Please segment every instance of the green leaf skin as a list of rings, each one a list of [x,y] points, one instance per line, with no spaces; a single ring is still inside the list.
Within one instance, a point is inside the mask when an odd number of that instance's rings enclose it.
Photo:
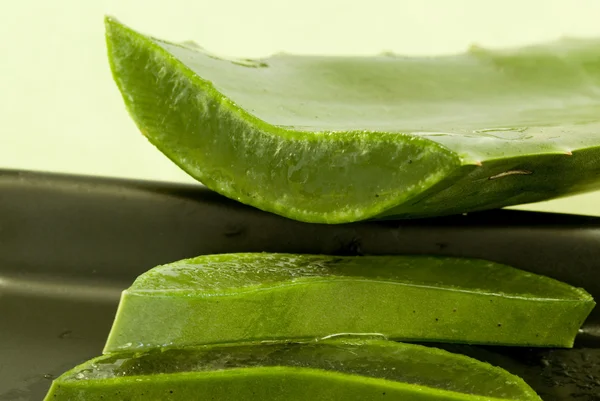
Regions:
[[[329,57],[276,55],[263,61],[218,59],[193,45],[172,43],[140,34],[107,16],[106,27],[108,55],[114,78],[129,111],[142,133],[171,160],[209,188],[238,201],[297,220],[321,223],[342,223],[389,216],[409,218],[452,214],[531,202],[600,189],[600,40],[564,40],[551,44],[515,50],[492,51],[476,48],[457,56],[414,58],[384,55],[371,57]]]
[[[140,276],[131,287],[123,292],[117,315],[105,347],[105,352],[145,349],[164,346],[180,347],[192,345],[272,340],[309,341],[348,333],[373,334],[399,341],[430,341],[531,346],[571,347],[576,333],[595,305],[591,296],[584,291],[552,279],[483,260],[421,256],[385,256],[339,257],[330,256],[253,253],[202,256],[157,267]]]
[[[307,344],[269,344],[210,346],[179,349],[154,350],[146,353],[108,355],[91,360],[62,375],[53,383],[46,401],[90,401],[114,399],[133,401],[140,400],[220,401],[317,400],[334,400],[489,401],[511,400],[520,401],[540,401],[539,397],[523,380],[501,369],[471,358],[424,346],[374,340],[339,339]]]

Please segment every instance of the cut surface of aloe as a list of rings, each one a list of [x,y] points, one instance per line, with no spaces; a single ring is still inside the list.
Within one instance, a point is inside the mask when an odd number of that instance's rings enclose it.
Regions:
[[[123,293],[116,317],[105,348],[105,352],[173,346],[270,340],[311,340],[349,333],[378,335],[395,340],[570,347],[579,328],[595,305],[591,296],[584,291],[552,279],[483,260],[422,256],[384,256],[338,257],[333,256],[252,253],[201,256],[154,268],[142,275]]]
[[[267,211],[308,222],[340,223],[380,217],[419,217],[452,214],[519,204],[600,189],[600,40],[569,40],[515,50],[493,51],[477,48],[456,56],[413,58],[396,56],[352,57],[296,56],[281,54],[262,61],[218,59],[194,45],[173,43],[143,35],[110,18],[105,19],[108,53],[113,75],[129,111],[142,133],[161,151],[194,178],[223,195]]]
[[[540,399],[523,380],[501,369],[471,358],[428,347],[377,340],[337,339],[308,344],[278,344],[232,345],[155,350],[144,353],[122,353],[100,357],[85,363],[64,374],[54,382],[46,400],[92,401],[109,399],[138,400],[326,400],[447,400],[464,401],[503,400],[528,401]]]

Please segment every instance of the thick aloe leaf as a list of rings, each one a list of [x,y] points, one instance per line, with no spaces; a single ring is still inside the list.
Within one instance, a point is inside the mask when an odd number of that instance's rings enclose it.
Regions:
[[[533,390],[519,378],[501,369],[467,357],[428,347],[375,340],[337,339],[308,344],[265,344],[226,346],[196,347],[181,349],[154,350],[146,353],[108,355],[91,360],[64,374],[54,382],[46,400],[60,401],[121,399],[130,401],[141,400],[262,400],[413,400],[418,401],[457,400],[474,401],[517,400],[521,401],[540,400]]]
[[[124,293],[104,352],[143,349],[154,347],[243,342],[261,340],[311,340],[349,333],[373,333],[391,339],[517,345],[570,347],[579,328],[595,305],[591,296],[584,291],[552,279],[482,260],[420,256],[382,256],[344,257],[256,253],[202,256],[157,267],[142,275]]]
[[[263,61],[219,59],[191,44],[177,44],[146,36],[106,18],[108,53],[113,74],[129,111],[143,134],[177,165],[210,188],[238,201],[295,219],[312,222],[339,223],[386,216],[413,217],[444,215],[538,201],[566,195],[600,189],[600,40],[564,40],[547,45],[495,52],[475,47],[463,55],[428,58],[412,58],[384,55],[372,57],[322,57],[277,55]]]

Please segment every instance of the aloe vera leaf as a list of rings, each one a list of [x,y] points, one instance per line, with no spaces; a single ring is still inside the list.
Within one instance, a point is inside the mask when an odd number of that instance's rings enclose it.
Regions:
[[[523,380],[501,369],[468,357],[424,346],[355,338],[330,340],[307,344],[249,344],[194,347],[179,349],[154,350],[143,353],[118,353],[93,359],[64,374],[54,382],[46,400],[81,400],[92,401],[114,397],[130,400],[321,400],[446,400],[458,401],[509,400],[527,401],[540,399]]]
[[[146,349],[163,346],[181,347],[191,345],[269,340],[311,340],[347,333],[375,333],[390,339],[403,341],[432,341],[532,346],[571,347],[576,333],[596,303],[585,291],[552,279],[483,260],[423,256],[385,256],[337,257],[331,256],[251,253],[201,256],[154,268],[138,277],[131,287],[123,292],[117,315],[105,347],[105,352]]]
[[[419,217],[443,215],[520,204],[600,189],[600,40],[568,40],[516,50],[494,51],[476,48],[463,55],[425,58],[379,56],[369,57],[328,57],[277,55],[263,61],[218,59],[196,46],[172,43],[140,34],[107,16],[106,33],[110,66],[129,112],[143,134],[172,161],[209,188],[244,203],[297,220],[324,223],[341,223],[380,217]]]

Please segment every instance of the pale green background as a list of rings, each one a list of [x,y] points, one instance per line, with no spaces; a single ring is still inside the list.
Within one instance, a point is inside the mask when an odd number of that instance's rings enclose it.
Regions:
[[[106,60],[103,33],[103,15],[109,13],[137,29],[173,40],[193,39],[211,51],[228,56],[264,56],[277,51],[324,54],[374,54],[384,50],[404,54],[438,54],[462,52],[472,43],[490,47],[514,46],[551,40],[561,36],[600,36],[600,0],[462,0],[362,1],[304,0],[300,1],[238,0],[171,0],[167,1],[137,0],[49,0],[2,1],[0,31],[0,167],[4,167],[185,182],[193,181],[146,142],[129,118],[110,75]],[[600,193],[527,206],[541,210],[600,215]]]

